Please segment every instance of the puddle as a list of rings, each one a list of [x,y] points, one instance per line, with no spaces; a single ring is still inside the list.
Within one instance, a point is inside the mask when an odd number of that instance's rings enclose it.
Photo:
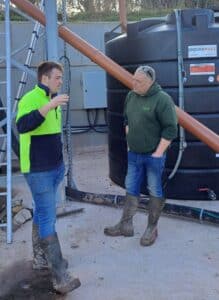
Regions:
[[[52,287],[51,276],[49,272],[41,271],[36,271],[32,270],[32,265],[30,261],[21,261],[9,267],[0,273],[0,300],[60,300],[64,300],[65,298],[64,296],[56,294]]]

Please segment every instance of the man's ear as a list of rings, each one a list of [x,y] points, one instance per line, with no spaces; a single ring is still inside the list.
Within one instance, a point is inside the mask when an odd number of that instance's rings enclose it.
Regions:
[[[43,84],[47,85],[48,83],[48,79],[49,79],[47,75],[42,75],[41,82]]]

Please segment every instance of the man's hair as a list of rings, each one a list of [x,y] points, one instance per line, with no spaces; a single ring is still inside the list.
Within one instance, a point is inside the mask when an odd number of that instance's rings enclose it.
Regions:
[[[138,67],[136,70],[136,72],[141,72],[143,73],[148,77],[154,82],[156,78],[156,74],[154,69],[151,67],[147,65],[145,65]]]
[[[43,62],[39,64],[37,74],[38,72],[38,82],[41,82],[43,74],[44,75],[45,75],[49,77],[53,69],[57,69],[61,71],[63,74],[63,69],[62,65],[56,62],[50,61],[46,61],[44,62]]]

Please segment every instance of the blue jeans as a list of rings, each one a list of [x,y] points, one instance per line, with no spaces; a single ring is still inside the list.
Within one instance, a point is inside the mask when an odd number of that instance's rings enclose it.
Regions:
[[[63,180],[65,171],[64,164],[62,164],[57,168],[49,171],[37,172],[28,173],[24,174],[31,191],[35,205],[34,210],[33,221],[39,228],[39,232],[40,238],[45,238],[55,234],[56,212],[56,196],[57,190],[59,183]]]
[[[126,191],[128,193],[135,196],[140,196],[140,188],[145,176],[147,177],[147,188],[150,195],[156,197],[163,197],[162,180],[162,175],[164,168],[165,163],[166,155],[158,158],[154,157],[149,154],[141,154],[130,151],[128,153],[128,169],[125,181]]]

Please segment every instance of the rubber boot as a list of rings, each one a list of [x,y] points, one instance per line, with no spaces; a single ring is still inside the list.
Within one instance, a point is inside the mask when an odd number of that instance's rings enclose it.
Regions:
[[[138,197],[128,194],[126,194],[126,197],[122,216],[119,222],[115,226],[109,227],[104,228],[104,234],[110,236],[121,236],[121,235],[126,237],[133,236],[134,234],[133,221],[133,217],[135,214],[137,210],[138,206]]]
[[[48,262],[49,268],[51,270],[53,287],[58,293],[65,294],[77,288],[81,285],[80,281],[78,278],[74,278],[66,269],[63,265],[62,260],[62,255],[60,245],[56,236],[51,236],[49,237],[41,240],[41,244],[42,248],[44,251],[46,258]]]
[[[32,266],[34,270],[48,270],[48,264],[46,259],[45,254],[41,246],[39,233],[39,229],[37,225],[33,223],[32,226],[32,238],[33,256],[33,262]],[[68,262],[66,259],[62,258],[62,261],[63,267],[68,268]],[[55,236],[56,239],[58,239],[57,234]],[[58,242],[59,244],[59,241]]]
[[[42,248],[41,247],[39,234],[39,230],[37,225],[33,223],[32,226],[32,238],[33,256],[33,262],[32,266],[34,270],[48,270],[48,264],[44,253]]]
[[[60,244],[57,233],[55,233],[55,236],[54,236],[57,241],[57,242],[59,249],[59,250],[61,254],[61,260],[63,268],[67,269],[68,267],[68,263],[67,259],[63,258],[61,250]]]
[[[143,246],[148,246],[152,245],[155,241],[157,237],[158,233],[157,226],[159,218],[161,214],[163,208],[165,204],[165,199],[161,197],[156,197],[150,196],[149,204],[149,208],[148,223],[147,227],[145,231],[140,240],[140,244]]]

